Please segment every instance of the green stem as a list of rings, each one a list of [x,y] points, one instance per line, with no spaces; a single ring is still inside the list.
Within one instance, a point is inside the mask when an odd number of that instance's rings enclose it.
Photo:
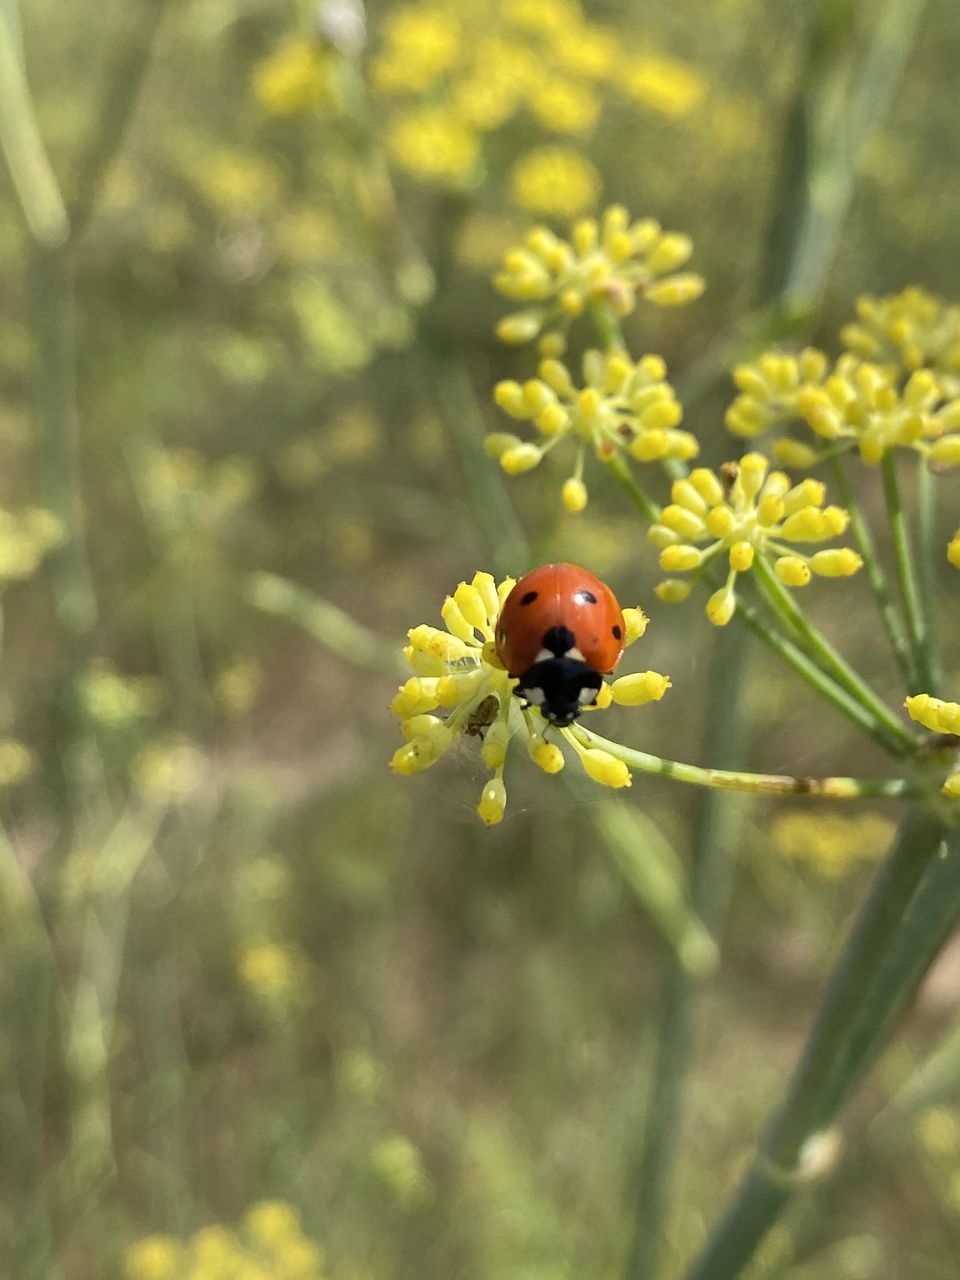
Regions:
[[[830,469],[842,503],[850,516],[850,527],[864,562],[867,578],[897,663],[908,685],[913,686],[916,676],[912,655],[901,617],[891,594],[872,534],[857,496],[850,483],[842,456],[835,454],[829,458]]]
[[[14,188],[31,235],[38,245],[52,250],[66,243],[69,232],[68,218],[61,194],[38,129],[20,53],[18,33],[14,33],[9,12],[0,9],[0,148],[5,158]]]
[[[885,798],[900,798],[922,794],[920,788],[908,779],[861,779],[849,777],[797,777],[708,768],[682,763],[624,746],[601,736],[579,723],[573,732],[584,745],[603,749],[635,771],[672,778],[677,781],[697,786],[767,795],[787,795],[836,799]]]
[[[605,465],[649,524],[653,524],[659,519],[660,509],[644,490],[634,476],[628,464],[619,453],[612,458],[606,461]]]
[[[901,503],[895,457],[892,448],[884,454],[881,466],[884,494],[901,595],[909,633],[918,684],[908,689],[910,693],[932,690],[928,646],[928,628],[919,592],[918,580],[914,566],[910,535]]]
[[[806,1173],[803,1162],[805,1144],[816,1135],[823,1113],[823,1101],[832,1084],[834,1073],[848,1046],[849,1032],[868,989],[883,965],[914,892],[944,839],[945,827],[939,816],[920,807],[908,811],[889,855],[877,875],[828,986],[810,1036],[788,1086],[784,1100],[766,1129],[755,1157],[741,1183],[728,1210],[688,1273],[688,1280],[732,1280],[740,1275],[796,1187],[802,1184]]]
[[[764,555],[760,553],[754,563],[755,575],[761,590],[774,612],[796,631],[810,654],[832,678],[866,709],[891,748],[902,754],[912,751],[916,745],[914,737],[891,708],[878,697],[807,617],[788,590],[780,581]]]
[[[919,539],[919,589],[922,615],[928,620],[927,643],[931,689],[938,689],[942,686],[943,672],[939,641],[936,624],[938,615],[938,570],[942,563],[943,554],[942,547],[937,544],[937,487],[936,480],[925,461],[921,459],[917,467],[917,508]]]

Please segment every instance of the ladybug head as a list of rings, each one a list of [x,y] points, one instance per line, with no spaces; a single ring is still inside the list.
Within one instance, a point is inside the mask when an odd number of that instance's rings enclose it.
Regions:
[[[600,674],[582,659],[574,645],[576,639],[565,627],[553,627],[544,635],[544,646],[534,663],[520,675],[516,692],[528,702],[539,708],[544,718],[557,727],[565,727],[577,718],[585,705],[593,704],[602,683]]]

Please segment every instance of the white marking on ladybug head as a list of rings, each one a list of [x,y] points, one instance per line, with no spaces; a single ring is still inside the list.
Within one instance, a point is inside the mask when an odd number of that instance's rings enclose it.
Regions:
[[[524,695],[529,702],[535,706],[542,706],[545,700],[545,691],[540,686],[532,686],[524,691]]]
[[[582,652],[576,647],[572,647],[562,656],[580,661],[585,661]]]
[[[538,652],[534,660],[535,663],[538,662],[551,659],[555,656],[552,651],[542,647]]]
[[[588,705],[594,703],[597,698],[598,690],[593,687],[583,686],[578,693],[578,700],[581,705]]]

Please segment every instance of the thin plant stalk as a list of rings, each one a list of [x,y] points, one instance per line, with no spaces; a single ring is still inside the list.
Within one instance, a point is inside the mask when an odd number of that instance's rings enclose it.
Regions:
[[[931,689],[938,689],[942,686],[943,668],[936,622],[938,614],[938,569],[942,562],[942,548],[937,543],[938,486],[928,465],[922,459],[917,465],[917,518],[919,553],[919,589],[922,612],[928,621],[927,646]]]
[[[774,612],[796,631],[810,655],[844,688],[867,709],[891,745],[906,751],[912,750],[915,745],[914,737],[888,705],[873,692],[866,683],[811,621],[779,580],[764,556],[757,555],[754,565],[755,573],[761,591]]]
[[[761,795],[799,796],[841,800],[872,798],[900,799],[923,794],[919,784],[905,778],[875,779],[831,776],[818,778],[776,775],[702,767],[671,760],[632,748],[607,739],[579,723],[570,731],[584,745],[603,749],[637,772],[667,777],[676,781],[696,786]]]
[[[884,494],[901,596],[912,648],[918,686],[910,689],[911,693],[929,691],[932,686],[929,647],[929,625],[920,591],[920,584],[915,565],[910,535],[902,505],[894,451],[890,449],[885,452],[881,465]]]
[[[940,815],[919,805],[906,813],[893,845],[873,883],[829,983],[813,1027],[782,1102],[767,1127],[754,1158],[742,1180],[727,1211],[688,1273],[688,1280],[733,1280],[738,1277],[806,1174],[804,1160],[813,1158],[809,1143],[816,1138],[823,1118],[824,1101],[832,1087],[835,1071],[849,1044],[850,1032],[865,993],[882,967],[917,887],[941,847],[947,829]]]
[[[917,679],[913,658],[901,617],[890,591],[886,576],[869,526],[858,498],[851,485],[842,456],[834,453],[829,460],[829,467],[841,501],[850,516],[850,528],[864,563],[864,569],[897,664],[908,685],[913,684]]]

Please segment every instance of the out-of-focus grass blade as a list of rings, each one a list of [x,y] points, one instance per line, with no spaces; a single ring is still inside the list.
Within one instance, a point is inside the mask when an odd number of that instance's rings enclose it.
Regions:
[[[699,975],[709,972],[717,962],[717,947],[704,926],[690,908],[687,895],[687,876],[678,855],[657,824],[647,815],[621,803],[606,802],[596,807],[597,829],[610,856],[643,909],[671,945],[679,961],[687,971]]]
[[[263,572],[251,575],[246,584],[244,594],[250,603],[265,612],[292,622],[317,640],[333,653],[354,665],[381,671],[402,668],[401,659],[396,646],[359,623],[338,607],[296,584],[277,575]]]

